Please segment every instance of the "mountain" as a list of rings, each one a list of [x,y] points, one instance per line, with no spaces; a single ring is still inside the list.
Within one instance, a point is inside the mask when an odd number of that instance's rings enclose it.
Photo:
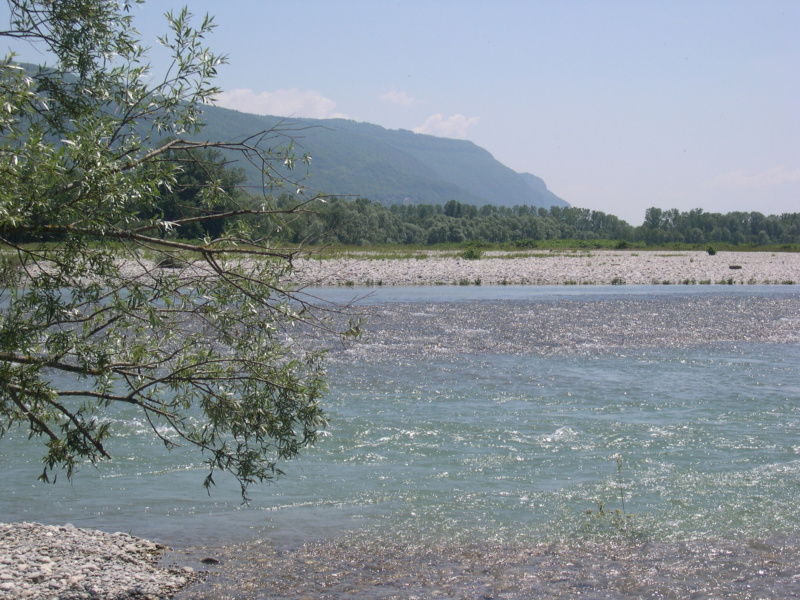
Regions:
[[[287,119],[271,116],[260,116],[211,106],[204,109],[205,129],[200,133],[205,140],[221,141],[242,138],[264,130],[285,131],[293,140],[298,155],[308,152],[312,157],[310,177],[302,182],[306,186],[329,194],[363,197],[385,204],[409,202],[413,203],[442,204],[452,199],[468,204],[509,206],[522,205],[549,207],[553,205],[566,207],[570,205],[549,191],[542,179],[528,173],[520,174],[498,162],[489,152],[469,141],[449,139],[415,133],[405,130],[389,130],[376,125],[341,119]],[[260,173],[253,165],[237,164],[247,172],[251,185],[260,185]],[[276,136],[274,145],[288,142],[288,137]],[[297,169],[294,177],[304,173]]]
[[[551,192],[547,187],[543,179],[535,175],[528,173],[521,173],[520,175],[533,190],[542,196],[545,201],[550,203],[544,206],[559,206],[566,207],[570,206],[569,204]]]
[[[518,173],[500,163],[487,151],[471,142],[418,134],[405,130],[389,130],[376,125],[341,119],[306,119],[256,115],[207,105],[203,110],[205,126],[198,136],[198,140],[220,141],[241,140],[264,131],[273,131],[274,147],[293,142],[299,156],[307,152],[313,157],[309,177],[300,182],[307,187],[332,195],[362,197],[385,204],[402,203],[441,204],[453,199],[466,204],[508,206],[569,207],[568,203],[549,191],[541,178],[528,173]],[[244,160],[235,152],[229,158],[246,171],[249,186],[261,187],[260,169]],[[293,174],[283,173],[294,180],[306,173],[298,168]],[[38,66],[21,63],[28,72],[35,73]]]

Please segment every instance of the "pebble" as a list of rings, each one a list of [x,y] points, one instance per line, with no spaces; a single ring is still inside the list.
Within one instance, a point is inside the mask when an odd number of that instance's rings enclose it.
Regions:
[[[157,564],[167,547],[123,533],[110,534],[100,531],[76,528],[70,524],[62,526],[48,526],[36,523],[0,523],[0,599],[61,600],[93,599],[97,600],[139,597],[155,600],[169,598],[199,578],[195,571],[173,566],[166,568]]]

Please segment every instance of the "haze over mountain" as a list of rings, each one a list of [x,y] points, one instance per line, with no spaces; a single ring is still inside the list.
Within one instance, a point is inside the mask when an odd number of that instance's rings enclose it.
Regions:
[[[570,205],[549,191],[541,178],[528,173],[518,173],[500,163],[489,152],[469,141],[443,138],[400,130],[390,130],[376,125],[341,119],[315,119],[262,116],[211,106],[204,109],[205,128],[201,132],[201,138],[217,141],[246,137],[265,130],[276,131],[275,144],[286,143],[292,138],[298,156],[308,152],[312,157],[309,177],[302,182],[307,187],[333,195],[364,197],[383,204],[401,203],[442,204],[454,199],[464,204],[510,206],[521,205],[547,207],[555,205],[565,207]],[[247,172],[250,185],[260,185],[260,173],[253,165],[236,163]],[[304,173],[297,168],[295,177]]]

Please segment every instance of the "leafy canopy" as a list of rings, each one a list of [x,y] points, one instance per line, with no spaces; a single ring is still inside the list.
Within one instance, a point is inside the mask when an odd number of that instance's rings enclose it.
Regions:
[[[8,0],[12,21],[0,37],[22,39],[41,49],[48,62],[35,67],[16,64],[13,54],[0,60],[0,434],[20,426],[45,445],[43,480],[64,469],[69,477],[81,463],[109,458],[113,431],[102,416],[120,406],[134,406],[168,448],[186,443],[202,451],[209,469],[204,485],[212,485],[215,470],[230,471],[239,481],[244,499],[249,484],[271,480],[281,473],[278,464],[314,442],[325,421],[319,401],[326,387],[320,351],[297,344],[286,332],[309,324],[322,331],[328,325],[285,283],[298,248],[276,248],[271,233],[317,198],[313,196],[288,210],[274,210],[268,191],[285,183],[273,166],[293,165],[292,148],[268,149],[285,134],[277,130],[223,143],[188,141],[199,132],[202,108],[219,90],[211,83],[223,58],[204,45],[215,24],[208,15],[195,26],[188,10],[166,15],[169,33],[159,40],[173,55],[166,73],[153,74],[129,13],[132,0]],[[235,188],[242,179],[222,162],[216,150],[238,153],[239,159],[257,164],[264,174],[264,190],[257,199]],[[248,226],[258,218],[260,238]]]

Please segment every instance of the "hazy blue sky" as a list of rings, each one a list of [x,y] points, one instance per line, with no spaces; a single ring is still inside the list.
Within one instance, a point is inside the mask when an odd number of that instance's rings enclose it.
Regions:
[[[712,211],[753,210],[771,214],[800,211],[800,9],[799,1],[598,1],[322,1],[193,0],[187,3],[194,14],[213,13],[219,26],[209,43],[229,56],[230,64],[221,69],[218,81],[227,92],[217,100],[220,105],[248,112],[315,118],[341,117],[476,142],[512,169],[542,176],[552,191],[575,206],[605,211],[640,225],[648,206]],[[162,12],[183,2],[153,0],[133,12],[147,43],[163,28]]]

